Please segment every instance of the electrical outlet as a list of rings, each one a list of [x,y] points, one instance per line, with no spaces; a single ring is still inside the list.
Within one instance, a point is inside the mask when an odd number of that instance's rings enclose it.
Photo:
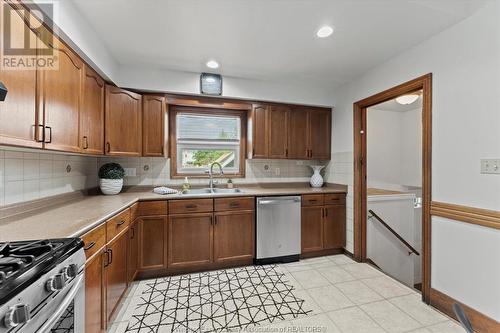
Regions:
[[[481,174],[500,174],[500,159],[481,159]]]
[[[128,177],[135,177],[136,175],[136,170],[138,169],[134,168],[124,168],[125,172],[125,176]]]
[[[304,165],[304,161],[300,160],[298,160],[297,162],[296,160],[296,165],[299,166],[300,166]]]
[[[280,176],[280,169],[281,168],[277,167],[275,169],[275,174],[276,176]]]

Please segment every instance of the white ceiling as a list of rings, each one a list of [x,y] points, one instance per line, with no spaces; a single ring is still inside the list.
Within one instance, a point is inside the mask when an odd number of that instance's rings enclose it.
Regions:
[[[73,0],[79,11],[100,36],[117,62],[122,65],[145,68],[178,70],[193,72],[208,71],[204,63],[211,58],[216,59],[222,66],[214,72],[237,77],[284,82],[294,80],[337,85],[351,80],[368,70],[467,17],[484,4],[484,0],[261,0]],[[319,39],[315,36],[316,29],[325,24],[334,25],[335,31],[331,38]]]

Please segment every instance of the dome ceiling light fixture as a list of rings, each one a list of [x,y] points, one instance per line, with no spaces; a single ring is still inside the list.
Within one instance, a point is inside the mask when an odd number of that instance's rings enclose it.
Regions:
[[[334,29],[333,28],[333,27],[325,25],[318,29],[317,34],[316,32],[317,37],[321,38],[325,38],[328,37],[333,34]]]
[[[413,103],[418,100],[419,96],[420,98],[419,94],[405,94],[407,95],[403,95],[396,98],[396,102],[399,104],[404,105],[408,105]]]
[[[213,69],[217,69],[219,67],[219,63],[217,61],[213,60],[209,60],[208,62],[207,60],[206,66],[209,68]]]

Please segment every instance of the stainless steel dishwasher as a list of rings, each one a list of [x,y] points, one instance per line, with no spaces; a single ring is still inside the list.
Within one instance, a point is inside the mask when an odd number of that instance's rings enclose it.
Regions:
[[[263,264],[277,262],[289,262],[299,260],[299,256],[301,251],[301,196],[276,196],[274,197],[261,197],[257,198],[256,253],[256,264]]]

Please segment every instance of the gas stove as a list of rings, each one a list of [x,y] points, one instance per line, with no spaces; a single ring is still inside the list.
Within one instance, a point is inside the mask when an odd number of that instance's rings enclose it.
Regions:
[[[84,332],[84,277],[85,255],[83,249],[83,242],[77,238],[57,239],[0,243],[0,333],[9,332]]]

